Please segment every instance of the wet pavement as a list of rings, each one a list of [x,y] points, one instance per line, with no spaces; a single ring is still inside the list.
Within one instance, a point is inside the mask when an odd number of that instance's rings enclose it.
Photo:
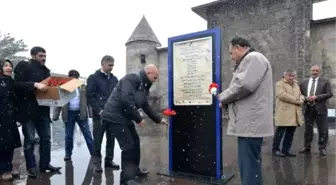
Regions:
[[[22,172],[21,177],[11,182],[4,182],[0,180],[0,185],[94,185],[118,185],[120,172],[105,168],[103,174],[94,173],[92,162],[90,162],[90,156],[83,137],[78,129],[75,132],[75,141],[72,162],[64,162],[64,130],[62,122],[54,122],[52,125],[52,164],[56,166],[62,166],[61,174],[42,174],[36,179],[27,178],[25,170],[25,162],[22,149],[18,149],[15,154],[14,166]],[[265,185],[333,185],[336,183],[335,168],[335,130],[331,130],[330,140],[327,157],[319,157],[317,149],[317,134],[315,134],[313,152],[310,156],[299,155],[295,158],[276,158],[271,156],[271,149],[272,139],[269,138],[264,141],[263,154],[263,173]],[[137,180],[142,184],[155,185],[197,185],[201,183],[188,181],[180,179],[174,179],[156,175],[156,172],[163,169],[167,166],[168,156],[168,142],[165,126],[160,126],[148,123],[145,128],[139,130],[141,141],[141,164],[151,172],[147,179],[141,179]],[[240,185],[240,180],[237,165],[237,155],[236,138],[225,136],[223,139],[224,146],[223,157],[223,163],[226,171],[234,172],[235,176],[227,185]],[[298,152],[303,143],[303,127],[297,130],[292,150],[294,152]],[[119,164],[121,159],[121,152],[116,142],[114,161]],[[36,147],[36,152],[38,151],[38,147]]]

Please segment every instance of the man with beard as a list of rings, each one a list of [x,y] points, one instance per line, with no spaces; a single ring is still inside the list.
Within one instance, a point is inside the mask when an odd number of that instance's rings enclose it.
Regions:
[[[41,172],[45,172],[47,171],[54,172],[58,172],[61,168],[50,165],[51,155],[51,129],[50,108],[47,106],[39,106],[35,94],[31,94],[23,92],[18,94],[19,102],[20,102],[19,107],[20,112],[18,117],[18,121],[22,124],[22,130],[24,137],[24,154],[26,162],[26,166],[28,171],[28,176],[33,177],[37,177],[37,173],[34,153],[35,133],[35,129],[40,139],[40,150],[39,148],[40,156],[40,163],[39,167]],[[46,58],[46,52],[44,48],[38,46],[32,48],[30,52],[32,58],[28,63],[24,61],[20,62],[16,67],[14,71],[15,75],[15,80],[19,81],[34,82],[40,82],[49,77],[50,75],[50,70],[45,66]]]
[[[140,156],[140,144],[139,137],[134,127],[133,121],[140,125],[142,127],[144,126],[144,122],[138,110],[141,107],[147,115],[156,123],[165,123],[167,122],[154,112],[150,106],[147,99],[151,85],[156,81],[159,75],[159,72],[155,65],[149,64],[137,74],[128,74],[119,81],[107,102],[104,108],[102,116],[103,124],[107,125],[107,128],[113,135],[117,139],[122,151],[122,170],[120,179],[122,184],[131,185],[138,185],[138,183],[133,180],[136,176],[145,176],[149,173],[147,171],[143,171],[139,168]]]

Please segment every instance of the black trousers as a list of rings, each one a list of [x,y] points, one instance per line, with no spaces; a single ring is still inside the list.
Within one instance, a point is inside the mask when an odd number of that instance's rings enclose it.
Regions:
[[[305,148],[309,149],[311,148],[311,144],[313,140],[313,134],[314,136],[313,130],[314,126],[314,122],[316,122],[318,131],[318,140],[319,150],[321,150],[326,149],[328,142],[328,126],[327,115],[322,115],[317,113],[315,106],[307,106],[306,109],[304,116],[305,122],[304,144]]]
[[[113,160],[114,156],[115,138],[112,134],[109,134],[107,129],[107,125],[99,119],[93,119],[93,131],[94,147],[93,156],[100,158],[101,158],[101,146],[104,134],[106,133],[106,152],[105,161]]]
[[[273,140],[273,148],[272,150],[273,152],[280,151],[285,154],[289,152],[293,142],[293,138],[296,130],[296,127],[294,126],[278,126],[276,129],[276,131]],[[282,150],[280,150],[280,146],[282,138],[283,138],[283,141]]]
[[[122,151],[121,156],[121,174],[120,178],[121,182],[127,181],[131,179],[134,179],[136,175],[139,168],[140,158],[140,144],[139,135],[138,135],[136,130],[134,124],[130,125],[127,125],[115,123],[103,120],[103,125],[104,123],[107,127],[107,133],[112,134],[117,140]]]
[[[13,162],[12,164],[14,153],[14,149],[8,149],[5,151],[1,151],[0,154],[0,173],[2,173],[11,172],[13,169]]]

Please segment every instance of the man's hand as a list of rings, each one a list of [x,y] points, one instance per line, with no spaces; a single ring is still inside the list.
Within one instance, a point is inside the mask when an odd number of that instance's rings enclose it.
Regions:
[[[139,123],[137,124],[141,127],[144,127],[144,120],[140,120],[142,121]]]
[[[103,111],[102,109],[99,113],[100,116],[102,116]]]
[[[311,96],[307,97],[307,100],[312,102],[313,101],[317,100],[316,99],[316,96]]]
[[[298,105],[301,105],[305,102],[300,98],[299,98],[296,100]]]
[[[223,108],[223,107],[222,103],[219,103],[219,107],[222,108]]]
[[[169,124],[167,120],[166,119],[162,119],[160,123],[163,124],[168,125]]]
[[[45,85],[41,83],[34,83],[34,87],[39,90],[41,91],[45,91],[43,92],[47,91],[48,87]]]

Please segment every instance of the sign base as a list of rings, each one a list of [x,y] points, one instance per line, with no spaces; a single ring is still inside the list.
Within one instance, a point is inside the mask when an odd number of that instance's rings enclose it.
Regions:
[[[185,179],[187,180],[194,181],[202,183],[210,184],[215,185],[224,185],[228,183],[234,176],[234,174],[233,173],[229,173],[223,174],[221,179],[217,179],[214,177],[210,177],[197,175],[193,174],[179,172],[175,172],[161,171],[163,172],[158,172],[157,175],[166,176],[166,177],[175,178]]]

